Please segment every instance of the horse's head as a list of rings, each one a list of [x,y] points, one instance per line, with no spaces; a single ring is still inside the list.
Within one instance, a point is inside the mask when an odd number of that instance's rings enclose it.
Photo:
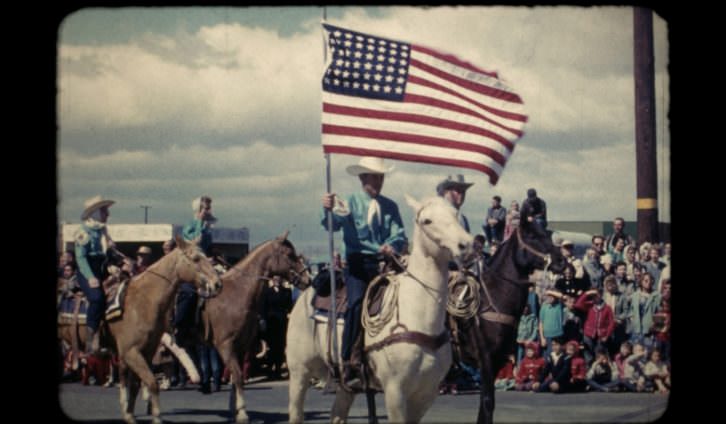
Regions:
[[[406,201],[414,209],[415,217],[414,221],[416,226],[415,236],[417,232],[420,237],[414,237],[414,249],[422,249],[425,255],[448,261],[453,259],[460,266],[474,256],[473,243],[473,238],[459,223],[456,210],[448,201],[441,197],[432,197],[425,199],[420,202],[406,194]]]
[[[180,257],[177,267],[177,276],[183,281],[193,282],[200,296],[205,297],[212,297],[219,293],[222,288],[222,283],[219,275],[212,265],[211,261],[206,257],[198,245],[199,239],[188,242],[178,235],[176,241]]]
[[[285,231],[284,233],[269,242],[272,253],[268,255],[263,268],[268,276],[277,275],[288,280],[291,284],[299,288],[304,288],[310,285],[311,279],[303,257],[296,254],[295,247],[287,238],[289,231]]]
[[[560,248],[554,245],[549,234],[536,224],[522,220],[518,229],[515,234],[519,246],[519,250],[515,256],[515,260],[520,267],[525,268],[530,272],[534,269],[547,269],[555,273],[561,273],[564,269],[567,263],[566,259],[562,254]]]

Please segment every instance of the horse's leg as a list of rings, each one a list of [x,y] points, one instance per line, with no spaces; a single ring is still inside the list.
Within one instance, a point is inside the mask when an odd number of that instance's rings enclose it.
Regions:
[[[235,417],[235,422],[240,423],[249,423],[249,418],[246,412],[246,403],[243,394],[243,377],[241,368],[239,362],[240,353],[235,348],[235,343],[231,338],[215,346],[230,373],[230,380],[233,384],[233,391],[235,398],[232,412]]]
[[[385,404],[389,422],[396,423],[406,423],[410,421],[408,416],[407,399],[402,390],[402,385],[398,382],[391,381],[384,385],[384,390]]]
[[[129,370],[127,378],[128,396],[128,400],[126,409],[125,414],[129,416],[133,419],[134,414],[135,410],[135,405],[138,395],[140,388],[140,382],[138,377],[133,372]]]
[[[299,365],[288,363],[289,379],[289,403],[288,407],[289,417],[289,422],[292,424],[302,423],[304,419],[304,403],[310,380],[312,374],[309,369],[302,364]]]
[[[133,414],[133,406],[129,413],[129,388],[128,367],[124,360],[119,360],[119,399],[123,418],[126,423],[136,423]]]
[[[348,392],[339,385],[338,385],[334,402],[331,412],[331,423],[345,423],[350,412],[349,411],[354,399],[354,394]]]
[[[126,353],[126,361],[130,368],[148,388],[151,394],[151,403],[152,407],[151,411],[152,415],[152,423],[161,423],[159,397],[159,386],[145,359],[138,349],[139,348],[131,348]]]
[[[477,422],[479,424],[491,424],[493,421],[493,413],[495,405],[495,401],[494,380],[492,366],[492,359],[490,354],[486,351],[485,347],[479,344],[479,359],[481,380],[480,395],[480,401]]]

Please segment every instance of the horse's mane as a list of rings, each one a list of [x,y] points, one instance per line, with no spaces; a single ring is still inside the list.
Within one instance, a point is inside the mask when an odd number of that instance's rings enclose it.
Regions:
[[[261,254],[273,243],[278,239],[271,239],[261,243],[253,248],[248,254],[236,264],[231,269],[239,269],[247,266],[254,261],[256,261]],[[282,245],[290,248],[294,252],[296,251],[292,243],[287,239],[286,239],[281,242]]]

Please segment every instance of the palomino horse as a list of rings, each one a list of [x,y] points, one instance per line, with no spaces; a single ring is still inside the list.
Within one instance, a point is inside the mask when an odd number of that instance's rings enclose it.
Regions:
[[[207,301],[202,314],[205,331],[204,340],[213,343],[230,372],[230,377],[235,389],[230,392],[230,406],[234,408],[233,412],[237,423],[247,423],[248,419],[243,392],[243,378],[240,362],[246,351],[252,349],[258,325],[258,317],[259,305],[264,287],[270,277],[277,275],[286,279],[295,285],[309,285],[310,281],[305,265],[296,254],[294,246],[287,238],[288,231],[276,238],[265,242],[255,248],[243,259],[222,275],[223,289],[217,296]]]
[[[384,305],[381,314],[393,317],[389,322],[380,322],[375,331],[365,331],[364,344],[368,362],[373,373],[372,385],[383,390],[389,422],[419,422],[438,394],[438,385],[447,372],[452,361],[451,345],[448,341],[448,332],[445,327],[447,294],[448,263],[453,259],[460,263],[473,254],[473,238],[458,223],[456,210],[445,200],[439,197],[428,198],[420,203],[406,195],[408,204],[415,210],[413,246],[406,271],[390,278],[391,282],[384,296]],[[310,319],[314,314],[311,302],[315,292],[308,288],[298,300],[292,311],[287,336],[287,357],[290,374],[289,391],[289,419],[291,423],[302,423],[304,399],[311,377],[326,378],[330,364],[326,364],[328,340],[327,324]],[[331,413],[332,422],[345,421],[355,395],[339,387]],[[397,300],[386,302],[389,292],[397,287]],[[342,340],[342,326],[338,325],[338,341]]]
[[[137,395],[139,390],[139,379],[150,390],[152,422],[160,424],[159,386],[150,368],[151,360],[160,343],[166,324],[165,320],[181,281],[193,282],[201,296],[214,296],[221,290],[222,284],[217,273],[196,242],[185,242],[181,237],[176,236],[177,248],[153,264],[145,271],[137,276],[129,283],[125,299],[122,318],[109,323],[110,330],[115,339],[119,358],[120,403],[124,420],[128,423],[135,423],[133,414]]]
[[[523,220],[516,233],[500,246],[482,276],[483,285],[478,285],[479,306],[469,318],[457,319],[457,324],[465,342],[461,343],[462,355],[477,359],[481,374],[481,387],[477,423],[492,423],[495,403],[494,377],[514,348],[517,334],[517,324],[527,301],[530,284],[528,277],[535,268],[548,268],[557,273],[564,269],[566,262],[559,249],[553,245],[550,237],[537,226]]]

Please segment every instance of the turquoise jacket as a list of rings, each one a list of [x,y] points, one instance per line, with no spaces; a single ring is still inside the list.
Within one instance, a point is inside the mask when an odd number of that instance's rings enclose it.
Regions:
[[[102,239],[105,227],[103,226],[89,226],[83,223],[74,235],[75,241],[75,254],[79,272],[88,280],[92,278],[100,278],[100,276],[95,275],[92,270],[88,260],[89,257],[104,257],[105,253],[103,250]]]
[[[538,336],[538,322],[537,318],[534,314],[530,313],[530,314],[521,316],[518,326],[517,340],[521,340],[530,341],[537,340]]]
[[[184,240],[189,241],[193,240],[198,237],[201,236],[199,243],[199,247],[204,251],[205,255],[211,256],[212,238],[212,232],[210,227],[202,220],[195,218],[183,227],[182,234]]]
[[[638,290],[631,295],[630,299],[629,316],[627,332],[630,334],[644,335],[650,333],[653,322],[653,315],[659,306],[661,298],[660,293],[652,292],[649,296]],[[642,311],[641,310],[641,300],[643,300]]]
[[[397,253],[401,253],[407,241],[402,221],[398,207],[394,201],[382,195],[376,197],[380,207],[381,215],[381,224],[374,218],[370,227],[367,223],[368,210],[371,198],[367,193],[361,191],[348,196],[348,208],[351,213],[343,217],[332,212],[333,222],[333,231],[338,231],[342,228],[346,256],[354,253],[377,254],[380,247],[385,244],[390,245]],[[322,213],[321,225],[327,230],[326,212],[323,208]]]
[[[552,338],[562,336],[564,333],[563,327],[564,323],[564,311],[561,302],[551,304],[545,303],[541,305],[539,320],[543,327],[543,334],[545,338]]]

